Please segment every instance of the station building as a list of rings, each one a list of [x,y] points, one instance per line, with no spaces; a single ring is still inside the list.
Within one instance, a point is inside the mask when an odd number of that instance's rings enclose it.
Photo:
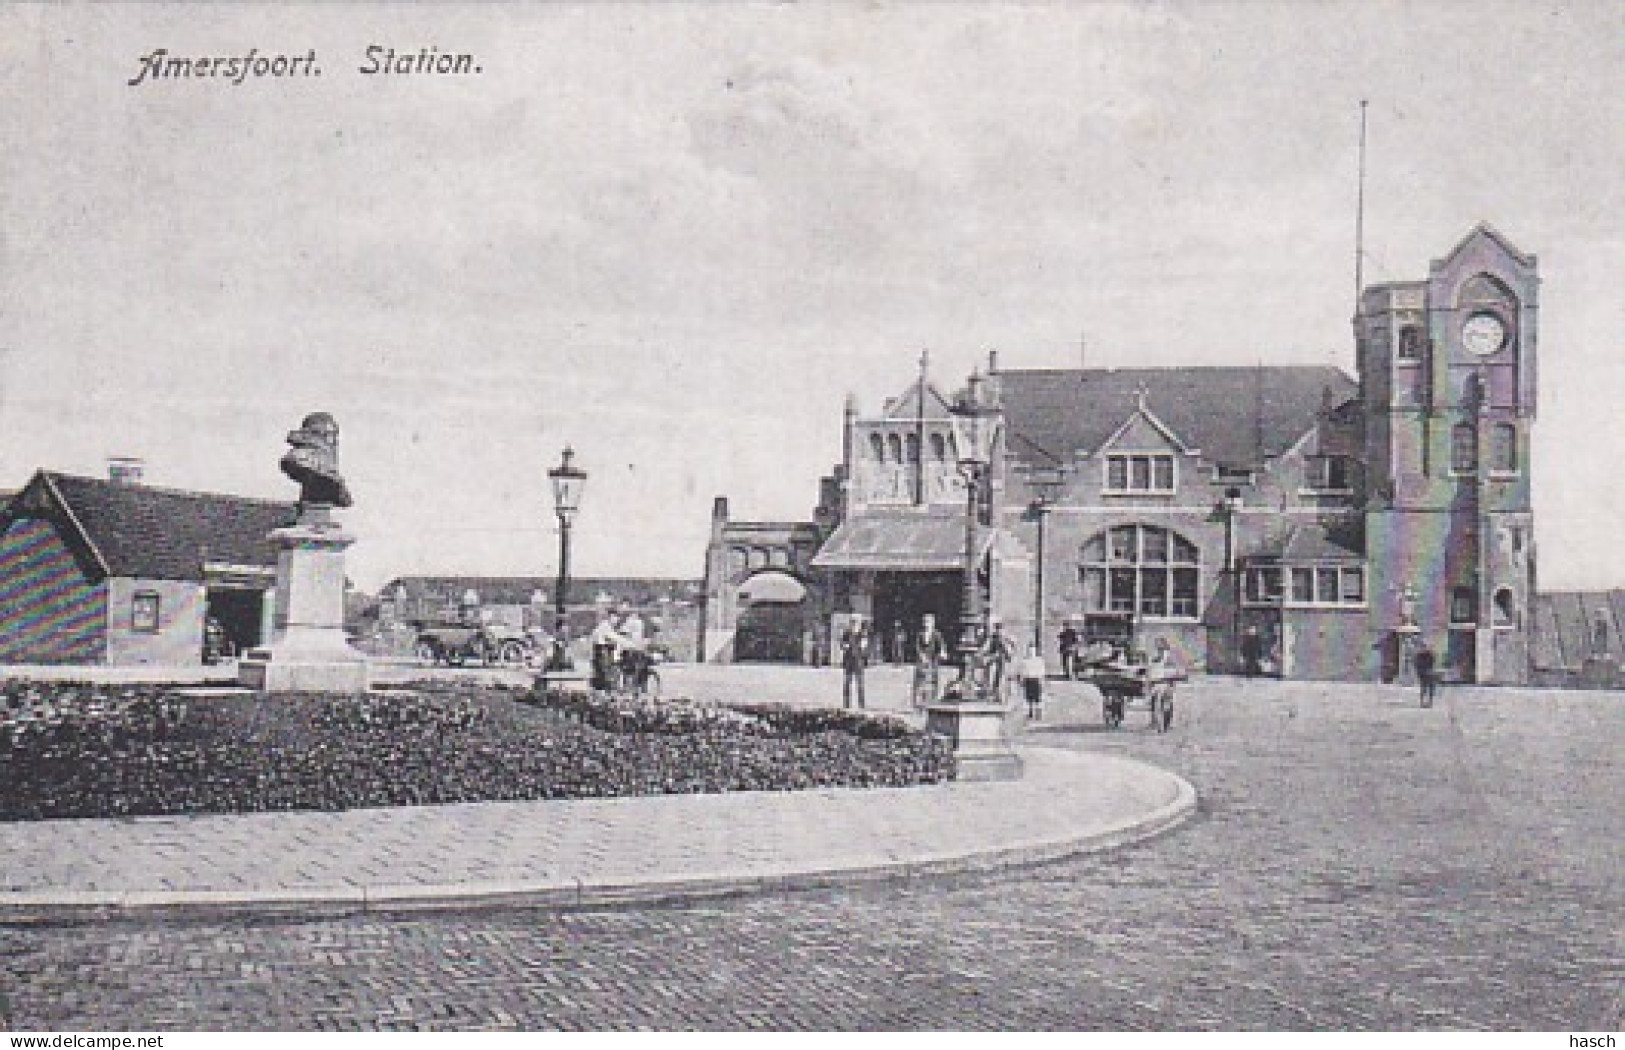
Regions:
[[[985,385],[1004,422],[971,547],[982,597],[1015,638],[1039,641],[1054,667],[1061,625],[1129,623],[1142,644],[1165,637],[1191,668],[1238,671],[1243,635],[1258,633],[1270,673],[1306,679],[1392,680],[1406,676],[1411,652],[1424,640],[1460,682],[1523,683],[1536,678],[1535,609],[1535,549],[1528,455],[1536,404],[1538,281],[1536,260],[1481,224],[1418,279],[1364,288],[1354,320],[1355,374],[1330,366],[1211,366],[1171,369],[1002,369],[990,358]],[[913,383],[871,415],[847,404],[842,459],[825,483],[815,521],[775,525],[791,541],[784,565],[754,559],[742,542],[752,523],[716,519],[707,561],[708,657],[721,660],[751,649],[750,624],[767,619],[758,606],[778,603],[777,622],[796,621],[822,660],[849,613],[865,613],[884,636],[930,611],[950,631],[958,624],[966,546],[967,490],[957,468],[951,397],[931,379],[924,359]],[[750,600],[757,575],[788,570],[806,593],[795,603]]]

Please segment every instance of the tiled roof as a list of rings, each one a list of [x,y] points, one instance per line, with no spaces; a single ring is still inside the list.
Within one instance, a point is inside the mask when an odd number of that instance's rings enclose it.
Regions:
[[[1608,591],[1578,592],[1571,591],[1540,593],[1534,598],[1532,644],[1532,663],[1539,669],[1580,669],[1588,657],[1605,653],[1618,660],[1625,648],[1625,590]]]
[[[891,419],[941,419],[951,416],[949,401],[928,378],[922,377],[915,380],[903,394],[887,401],[883,408],[883,417]]]
[[[874,514],[848,518],[826,542],[812,562],[814,567],[831,569],[940,570],[957,569],[963,564],[965,545],[965,517],[961,513],[934,512],[925,514]],[[995,534],[992,530],[982,533],[981,546],[984,553]]]
[[[1314,426],[1329,388],[1333,405],[1342,405],[1359,392],[1355,381],[1333,366],[1260,366],[1090,370],[1023,370],[998,372],[995,379],[1005,411],[1010,450],[1017,460],[1042,469],[1069,462],[1078,450],[1093,454],[1136,410],[1143,390],[1147,410],[1210,462],[1239,467],[1256,467],[1263,457],[1280,456]]]
[[[1245,557],[1276,559],[1286,563],[1302,564],[1316,562],[1363,562],[1363,548],[1357,531],[1345,525],[1324,525],[1317,523],[1289,523],[1286,528],[1265,539],[1252,549],[1243,553]]]
[[[58,493],[113,576],[202,581],[204,561],[250,566],[275,566],[277,554],[266,538],[272,530],[296,523],[296,504],[219,494],[174,490],[42,471],[40,476]]]

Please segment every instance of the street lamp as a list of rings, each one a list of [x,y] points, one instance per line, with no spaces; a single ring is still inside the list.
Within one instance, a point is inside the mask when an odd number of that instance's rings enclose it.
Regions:
[[[978,551],[977,536],[984,481],[991,493],[992,468],[1002,422],[1002,412],[983,398],[983,376],[973,372],[964,394],[951,409],[950,421],[956,446],[958,465],[967,486],[961,627],[958,642],[960,665],[958,678],[947,686],[939,700],[927,707],[927,733],[947,741],[953,752],[957,779],[964,781],[992,781],[1020,779],[1024,763],[1013,749],[1005,722],[1007,711],[1000,696],[989,696],[985,670],[980,665],[983,619],[977,573]]]
[[[1034,472],[1028,480],[1033,492],[1032,500],[1027,505],[1027,517],[1038,523],[1038,560],[1033,572],[1032,615],[1032,639],[1033,649],[1043,652],[1043,558],[1043,520],[1048,517],[1059,487],[1059,475],[1039,476]]]
[[[1233,653],[1239,653],[1241,637],[1242,577],[1238,562],[1237,541],[1237,526],[1243,503],[1241,490],[1235,486],[1225,489],[1222,503],[1225,525],[1224,569],[1230,580],[1231,618],[1231,633],[1230,644]]]
[[[570,533],[573,519],[579,508],[582,493],[587,475],[573,464],[574,450],[567,445],[563,451],[560,465],[548,471],[553,491],[554,504],[560,527],[560,551],[555,599],[556,628],[562,630],[565,624],[567,591],[569,579]]]
[[[983,617],[977,573],[977,528],[983,482],[990,482],[993,453],[1002,424],[1002,415],[997,407],[987,403],[983,394],[983,376],[973,371],[964,394],[951,409],[950,420],[957,451],[958,467],[966,482],[967,490],[961,619],[958,647],[961,659],[958,679],[948,687],[960,701],[984,701],[985,684],[976,675]]]

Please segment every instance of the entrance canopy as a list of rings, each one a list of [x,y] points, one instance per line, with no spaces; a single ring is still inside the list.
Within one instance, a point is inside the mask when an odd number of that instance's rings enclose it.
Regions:
[[[860,570],[951,570],[961,568],[964,560],[965,520],[961,515],[893,515],[852,518],[843,523],[826,542],[812,562],[814,568]],[[986,556],[994,535],[992,529],[982,529],[976,553],[978,560]]]
[[[738,592],[738,599],[746,604],[767,603],[795,604],[806,598],[806,588],[791,575],[783,572],[767,571],[752,576],[741,585]]]

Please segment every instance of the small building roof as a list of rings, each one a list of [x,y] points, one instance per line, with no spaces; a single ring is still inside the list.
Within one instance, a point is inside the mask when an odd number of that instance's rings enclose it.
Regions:
[[[124,483],[41,470],[4,510],[7,521],[50,505],[61,511],[63,520],[109,576],[150,579],[204,580],[204,563],[274,568],[276,553],[266,536],[275,529],[293,525],[297,518],[297,504],[223,494],[161,488],[138,483]]]

